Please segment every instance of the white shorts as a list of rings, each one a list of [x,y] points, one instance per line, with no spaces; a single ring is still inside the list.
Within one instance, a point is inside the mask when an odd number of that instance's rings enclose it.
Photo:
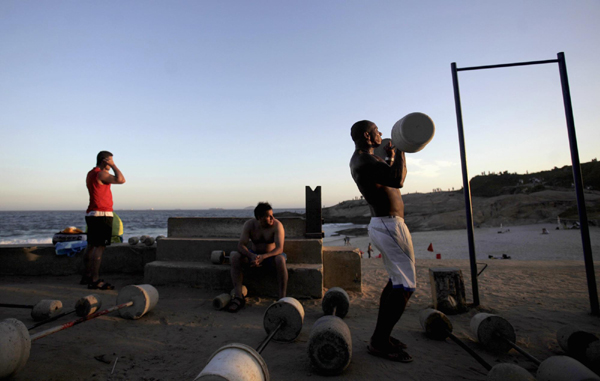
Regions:
[[[368,229],[370,239],[375,246],[382,254],[384,265],[394,288],[402,288],[409,291],[414,291],[416,287],[416,275],[414,254],[411,236],[403,218],[399,217],[372,217]]]

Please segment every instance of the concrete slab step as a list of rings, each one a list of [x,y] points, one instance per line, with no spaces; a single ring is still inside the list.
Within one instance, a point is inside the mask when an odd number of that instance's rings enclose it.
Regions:
[[[236,251],[239,238],[165,238],[157,241],[157,261],[175,261],[211,263],[210,256],[212,251],[219,250],[225,251],[228,256],[231,251]],[[286,239],[284,245],[284,251],[287,256],[287,260],[288,264],[323,264],[323,258],[322,253],[323,245],[321,239]]]
[[[229,265],[215,265],[211,263],[175,261],[155,261],[145,265],[145,282],[157,286],[169,284],[175,285],[182,284],[206,289],[215,290],[215,295],[224,292],[229,292],[233,287],[231,279]],[[323,264],[288,264],[288,284],[287,295],[297,298],[323,298]],[[244,274],[244,284],[248,288],[249,296],[257,295],[277,297],[277,282],[275,270],[271,268],[263,267],[248,269]]]

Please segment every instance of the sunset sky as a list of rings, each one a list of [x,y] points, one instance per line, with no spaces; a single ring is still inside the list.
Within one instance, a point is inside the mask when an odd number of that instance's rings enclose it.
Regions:
[[[349,127],[358,120],[371,119],[388,138],[394,123],[412,111],[427,113],[436,123],[436,136],[422,152],[407,155],[408,174],[403,192],[428,192],[462,187],[462,177],[450,63],[463,67],[555,59],[560,51],[566,56],[581,163],[598,157],[600,86],[600,2],[595,0],[561,1],[337,1],[4,1],[0,2],[0,166],[4,179],[0,192],[0,210],[84,210],[89,202],[84,180],[100,150],[110,150],[128,183],[112,187],[116,209],[164,209],[243,208],[267,199],[275,208],[304,207],[305,186],[321,186],[324,207],[359,195],[347,165],[354,148]],[[558,66],[552,64],[459,73],[470,177],[488,171],[533,172],[571,164]]]

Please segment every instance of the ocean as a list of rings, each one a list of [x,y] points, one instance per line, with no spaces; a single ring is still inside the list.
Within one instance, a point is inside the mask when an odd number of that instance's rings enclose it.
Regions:
[[[55,233],[72,226],[85,230],[85,222],[84,211],[0,211],[0,245],[15,244],[52,244],[52,237]],[[123,238],[125,243],[131,237],[145,235],[155,237],[159,235],[167,236],[167,222],[169,217],[242,217],[253,218],[253,209],[210,209],[206,210],[115,210],[123,222],[124,232]],[[326,224],[322,227],[326,237],[329,237],[337,231],[354,226],[351,224]],[[289,212],[304,213],[306,209],[274,209],[274,213]]]

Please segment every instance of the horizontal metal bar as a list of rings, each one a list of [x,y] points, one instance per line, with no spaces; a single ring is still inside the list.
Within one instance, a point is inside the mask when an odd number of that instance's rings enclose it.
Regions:
[[[483,69],[488,69],[505,67],[520,66],[532,65],[541,64],[556,63],[560,62],[556,59],[554,60],[536,61],[516,63],[504,64],[492,65],[472,67],[458,68],[455,70],[460,71],[476,70]]]

